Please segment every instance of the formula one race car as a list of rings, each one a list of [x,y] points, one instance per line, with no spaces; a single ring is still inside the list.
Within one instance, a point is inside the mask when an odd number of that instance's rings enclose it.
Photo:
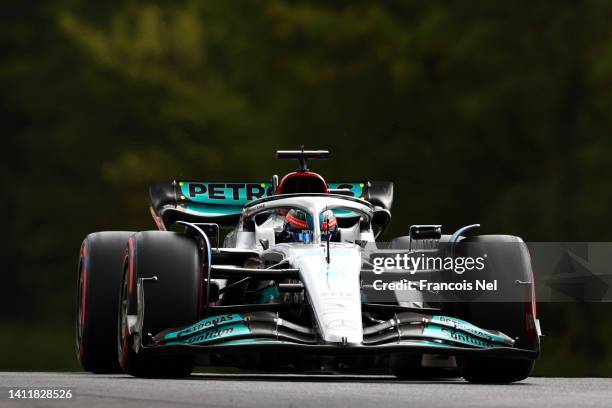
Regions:
[[[337,372],[384,371],[403,379],[460,375],[471,382],[509,383],[527,378],[539,353],[539,326],[529,252],[520,238],[501,235],[468,236],[477,225],[465,227],[451,235],[443,235],[439,225],[413,225],[408,235],[395,238],[386,244],[376,241],[390,223],[394,188],[391,182],[367,182],[327,183],[322,176],[307,169],[307,160],[328,158],[328,151],[277,151],[277,159],[298,159],[299,170],[267,182],[217,182],[179,181],[152,183],[150,211],[159,230],[138,232],[99,232],[88,235],[81,246],[77,298],[77,355],[83,369],[94,373],[124,372],[139,377],[184,377],[191,373],[195,365],[227,366],[259,370],[306,372],[321,370]],[[423,261],[426,257],[434,260],[409,271],[395,260]],[[473,283],[463,267],[476,266]],[[451,285],[462,288],[461,292],[444,292]],[[441,262],[454,264],[455,270],[443,267]],[[390,266],[381,273],[375,266]]]

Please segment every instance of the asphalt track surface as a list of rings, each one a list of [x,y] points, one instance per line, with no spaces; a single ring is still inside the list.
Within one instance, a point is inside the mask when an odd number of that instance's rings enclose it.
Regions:
[[[530,378],[514,385],[472,385],[460,380],[428,381],[398,381],[392,377],[380,376],[287,375],[247,374],[195,374],[184,380],[156,380],[132,378],[124,375],[94,375],[83,373],[22,373],[0,372],[0,407],[81,407],[90,408],[114,406],[130,408],[175,406],[180,407],[196,406],[213,407],[318,407],[446,407],[612,407],[612,379],[594,378]],[[70,389],[74,397],[68,400],[9,399],[10,389]]]

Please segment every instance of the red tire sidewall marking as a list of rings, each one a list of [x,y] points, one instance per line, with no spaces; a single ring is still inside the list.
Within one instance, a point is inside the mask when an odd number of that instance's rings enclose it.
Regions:
[[[134,243],[132,238],[131,237],[128,241],[129,251],[129,287],[128,292],[130,296],[133,292],[133,287],[134,265]]]
[[[123,339],[121,350],[120,365],[123,368],[125,368],[127,359],[128,350],[129,346],[128,341],[128,337],[126,334]],[[125,330],[125,329],[126,328],[122,329]]]

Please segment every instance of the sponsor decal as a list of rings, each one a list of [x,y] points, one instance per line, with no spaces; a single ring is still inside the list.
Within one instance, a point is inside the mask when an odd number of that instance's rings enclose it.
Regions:
[[[226,183],[204,182],[180,182],[179,186],[181,190],[181,199],[187,199],[192,202],[207,204],[217,204],[230,203],[238,205],[243,204],[261,198],[272,195],[272,186],[270,182],[260,183],[252,183],[230,182]]]
[[[503,347],[500,345],[494,344],[470,335],[461,331],[456,330],[452,328],[436,326],[427,326],[423,331],[423,335],[430,337],[446,340],[470,346],[485,348]]]
[[[230,323],[240,322],[245,319],[239,314],[225,314],[204,319],[193,325],[181,330],[169,333],[164,336],[164,340],[177,339],[183,338],[208,329],[222,325],[226,325]]]
[[[432,316],[432,323],[439,323],[443,325],[448,325],[452,326],[457,329],[467,332],[471,333],[479,337],[486,339],[487,341],[498,342],[509,344],[513,344],[512,339],[508,338],[488,332],[480,328],[460,319],[443,316]]]
[[[182,181],[178,183],[181,192],[180,199],[202,204],[224,204],[243,205],[254,200],[273,195],[273,185],[269,182],[192,182]],[[362,183],[329,183],[329,187],[333,189],[342,189],[349,190],[352,196],[358,198],[363,198],[365,185]]]
[[[487,253],[480,257],[453,257],[427,256],[422,253],[416,255],[404,253],[402,254],[396,252],[393,256],[392,250],[388,256],[381,256],[372,258],[373,274],[381,274],[388,270],[404,270],[412,274],[421,271],[439,270],[452,271],[460,275],[468,271],[482,271],[485,267],[485,262],[487,259]]]
[[[491,341],[495,340],[492,335],[480,329],[479,328],[459,319],[455,319],[443,316],[433,316],[431,321],[435,323],[439,322],[443,324],[455,326],[457,328],[474,334],[480,337],[483,337]]]
[[[182,344],[187,345],[207,343],[226,338],[250,334],[250,330],[244,323],[233,323],[235,324],[221,326],[210,329],[198,334],[196,334],[186,338],[181,338],[176,341],[168,343],[170,345]]]

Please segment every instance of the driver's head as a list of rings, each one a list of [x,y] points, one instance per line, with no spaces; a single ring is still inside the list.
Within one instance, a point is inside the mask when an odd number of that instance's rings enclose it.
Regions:
[[[326,210],[321,213],[319,219],[322,238],[323,240],[336,241],[340,241],[340,233],[337,220],[332,210]]]
[[[293,242],[311,243],[313,239],[314,226],[312,216],[301,210],[297,209],[291,209],[285,217],[285,221],[283,229]],[[326,210],[319,215],[319,223],[321,234],[325,237],[328,233],[331,241],[335,241],[338,237],[338,227],[336,218],[332,210]]]
[[[338,231],[338,227],[337,220],[332,210],[326,210],[321,213],[319,219],[320,223],[320,227],[322,235],[329,234],[333,237]]]
[[[285,217],[284,226],[283,228],[284,232],[288,234],[293,242],[301,242],[308,243],[312,242],[313,236],[313,221],[311,216],[302,210],[296,209],[291,209]]]

